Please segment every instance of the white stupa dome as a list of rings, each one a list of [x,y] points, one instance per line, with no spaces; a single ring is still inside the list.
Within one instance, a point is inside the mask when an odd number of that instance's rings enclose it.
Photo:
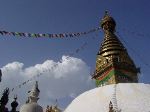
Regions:
[[[40,90],[38,88],[38,82],[36,82],[36,83],[33,87],[31,91],[29,91],[29,95],[27,103],[22,106],[21,105],[20,112],[43,112],[43,108],[39,105],[38,106],[37,100],[40,98],[38,98]]]
[[[116,110],[116,112],[150,112],[150,84],[136,83],[118,83],[120,84],[115,84],[99,87],[88,91],[80,95],[72,101],[72,103],[66,108],[65,112],[109,112],[109,107],[110,101],[112,102],[114,110]]]
[[[36,103],[28,103],[26,104],[25,104],[21,107],[20,112],[43,112],[43,108]]]

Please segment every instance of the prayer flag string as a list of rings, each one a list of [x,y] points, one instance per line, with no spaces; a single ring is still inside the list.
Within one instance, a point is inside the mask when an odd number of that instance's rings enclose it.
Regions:
[[[37,78],[45,74],[45,73],[53,71],[58,65],[57,63],[50,68],[44,69],[40,72],[36,74],[36,75],[25,81],[24,81],[18,85],[10,89],[10,92],[13,92],[14,90],[22,88],[22,86],[23,86],[33,81]],[[70,55],[71,56],[75,56],[74,55],[79,53],[81,51],[85,49],[85,46],[86,48],[89,43],[85,42],[80,46],[80,47],[74,50],[74,52],[70,53],[69,54],[68,59]],[[93,37],[93,40],[95,40],[95,37]],[[96,38],[98,36],[96,33]]]
[[[17,32],[11,32],[3,30],[4,31],[0,31],[0,34],[3,36],[8,36],[23,37],[29,37],[38,38],[42,37],[51,38],[57,38],[72,37],[77,37],[89,34],[90,33],[96,32],[97,31],[101,29],[102,28],[98,27],[93,29],[92,29],[88,31],[83,32],[69,33],[61,33],[57,34],[43,33],[45,34],[41,33],[31,33]]]

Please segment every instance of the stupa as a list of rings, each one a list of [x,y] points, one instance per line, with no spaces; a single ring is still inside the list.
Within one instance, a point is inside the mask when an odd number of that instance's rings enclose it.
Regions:
[[[101,21],[101,28],[103,29],[104,33],[104,39],[101,45],[97,55],[96,65],[96,69],[94,75],[91,77],[96,80],[96,82],[97,88],[87,91],[80,95],[72,101],[70,105],[66,108],[65,112],[150,112],[150,84],[138,83],[138,78],[139,68],[136,67],[133,61],[129,55],[126,48],[125,48],[121,42],[115,34],[115,30],[116,24],[115,20],[106,12],[104,16]]]
[[[21,105],[20,112],[43,112],[43,109],[37,102],[39,98],[38,95],[39,97],[40,90],[38,88],[38,83],[36,80],[36,83],[31,90],[32,91],[27,92],[29,93],[28,101],[27,99],[26,105],[25,103],[22,107]]]

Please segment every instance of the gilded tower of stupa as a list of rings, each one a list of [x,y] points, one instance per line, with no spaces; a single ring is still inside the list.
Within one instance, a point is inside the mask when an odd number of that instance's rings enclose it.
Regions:
[[[93,77],[96,81],[97,86],[101,86],[85,92],[80,95],[74,99],[71,103],[65,110],[65,112],[149,112],[150,110],[150,84],[138,83],[138,75],[139,69],[137,69],[133,61],[128,54],[127,51],[121,42],[115,34],[115,29],[116,23],[113,18],[109,16],[107,12],[106,13],[101,22],[101,26],[104,32],[104,39],[102,43],[99,51],[97,55],[96,66],[96,70],[93,76]]]
[[[93,76],[93,77],[96,81],[96,85],[99,86],[111,84],[122,83],[137,83],[138,81],[138,70],[135,65],[133,61],[128,54],[127,50],[126,49],[118,38],[115,34],[115,30],[116,24],[115,20],[110,16],[109,16],[107,11],[106,11],[104,16],[101,21],[101,28],[103,29],[104,33],[104,38],[97,55],[96,66],[96,70]]]

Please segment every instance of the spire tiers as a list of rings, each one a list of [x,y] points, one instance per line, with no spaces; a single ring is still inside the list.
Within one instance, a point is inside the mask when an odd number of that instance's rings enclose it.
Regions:
[[[102,20],[101,21],[101,26],[104,32],[104,38],[99,51],[98,51],[96,63],[96,71],[93,77],[96,81],[97,86],[101,85],[118,83],[137,82],[138,82],[137,69],[133,61],[128,54],[126,49],[118,38],[114,33],[115,31],[116,23],[114,19],[110,16],[109,17],[108,12],[105,12],[105,14]]]
[[[117,54],[122,51],[125,52],[126,52],[126,50],[122,43],[120,41],[114,33],[115,31],[116,22],[115,21],[112,17],[108,15],[108,11],[106,11],[104,16],[101,21],[101,26],[104,32],[104,36],[105,34],[104,38],[103,42],[102,42],[100,50],[98,54],[105,56],[110,55]]]

